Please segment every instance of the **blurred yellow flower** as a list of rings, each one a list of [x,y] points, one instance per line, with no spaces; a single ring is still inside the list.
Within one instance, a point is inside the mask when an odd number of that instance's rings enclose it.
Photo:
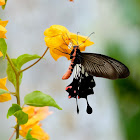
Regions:
[[[70,32],[63,26],[59,25],[52,25],[51,27],[46,29],[44,33],[45,37],[44,39],[46,43],[46,46],[49,47],[50,51],[50,53],[55,60],[56,60],[60,57],[65,56],[69,61],[70,57],[71,50],[72,49],[74,45],[75,46],[80,45],[79,48],[81,51],[84,51],[86,47],[91,45],[95,43],[93,42],[92,42],[85,36],[78,35]],[[70,49],[68,45],[72,45],[72,48]]]
[[[0,6],[5,5],[5,0],[0,0]]]
[[[4,55],[2,54],[0,50],[0,57]]]
[[[0,102],[5,102],[11,100],[11,95],[9,93],[5,93],[1,95],[0,96]],[[8,92],[8,90],[5,85],[6,85],[6,83],[7,77],[6,77],[2,79],[0,79],[0,89],[7,90]]]
[[[0,19],[0,38],[6,38],[5,33],[6,35],[7,30],[5,28],[6,24],[7,26],[8,21],[1,21]]]
[[[33,138],[35,138],[39,140],[49,140],[49,135],[41,128],[41,124],[39,124],[40,121],[45,119],[46,117],[52,113],[53,112],[49,112],[49,108],[47,107],[37,107],[27,106],[29,107],[25,107],[24,106],[23,111],[28,114],[28,119],[29,119],[27,123],[23,125],[21,125],[20,135],[24,137],[26,137],[27,133],[31,127],[32,130],[30,134],[31,134]]]

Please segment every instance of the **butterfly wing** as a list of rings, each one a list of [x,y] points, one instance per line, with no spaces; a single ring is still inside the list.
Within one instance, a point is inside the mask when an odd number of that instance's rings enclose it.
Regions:
[[[80,64],[76,64],[74,68],[74,77],[72,83],[70,84],[66,87],[66,91],[69,93],[68,97],[71,98],[76,98],[77,109],[77,113],[79,113],[79,109],[77,99],[78,96],[78,99],[83,98],[85,98],[87,102],[87,113],[90,114],[92,113],[92,109],[89,104],[88,101],[87,96],[93,94],[94,94],[93,88],[95,87],[95,82],[93,76],[89,75],[88,74],[84,69],[84,67]]]
[[[89,75],[100,77],[111,79],[125,78],[128,77],[130,73],[129,72],[128,68],[122,63],[112,58],[101,54],[89,53],[81,53],[82,62],[80,63],[82,64]]]

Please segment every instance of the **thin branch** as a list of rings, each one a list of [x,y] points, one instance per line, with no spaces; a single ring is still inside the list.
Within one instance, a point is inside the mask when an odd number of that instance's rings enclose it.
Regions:
[[[16,96],[16,93],[14,92],[9,92],[11,95]]]
[[[40,61],[44,56],[48,50],[49,48],[47,46],[47,48],[41,57],[35,62],[31,65],[24,69],[19,71],[19,73],[20,73],[30,68]]]
[[[7,59],[10,64],[12,68],[15,73],[16,75],[17,73],[17,71],[15,67],[8,54],[6,54]]]
[[[16,75],[16,93],[17,103],[20,107],[20,87],[19,80],[20,74],[18,72]],[[16,139],[20,138],[19,137],[19,125],[17,120],[16,134]]]
[[[10,137],[9,140],[11,140],[13,137],[16,131],[15,129],[14,131]]]

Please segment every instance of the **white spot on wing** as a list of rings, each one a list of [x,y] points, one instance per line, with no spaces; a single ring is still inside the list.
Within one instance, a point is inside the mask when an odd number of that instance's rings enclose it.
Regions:
[[[76,64],[76,66],[74,68],[74,78],[77,79],[80,77],[81,71],[81,64]]]
[[[82,73],[83,75],[85,71],[83,65],[82,68]]]
[[[88,73],[86,71],[85,74],[86,78],[88,75]]]

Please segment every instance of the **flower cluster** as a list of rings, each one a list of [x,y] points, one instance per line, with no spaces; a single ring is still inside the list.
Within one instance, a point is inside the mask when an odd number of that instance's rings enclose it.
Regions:
[[[5,33],[6,35],[7,30],[5,28],[6,24],[7,26],[8,21],[1,21],[0,19],[0,38],[6,38]]]
[[[49,136],[41,127],[42,123],[41,125],[40,121],[44,120],[47,116],[51,114],[53,112],[49,112],[49,108],[47,107],[37,107],[27,106],[29,107],[25,107],[24,106],[23,111],[28,114],[28,122],[26,124],[22,125],[21,126],[20,135],[24,137],[26,137],[27,133],[28,133],[29,129],[32,129],[31,133],[32,137],[37,139],[40,140],[49,140]]]
[[[6,35],[7,30],[5,28],[6,24],[7,26],[8,21],[1,21],[0,19],[0,38],[6,38],[5,33]],[[4,55],[2,54],[0,50],[0,57]],[[3,1],[4,0],[0,1],[0,5],[1,5]]]
[[[49,47],[51,56],[56,60],[60,57],[65,56],[68,60],[70,59],[70,55],[68,54],[70,54],[72,49],[73,49],[73,46],[79,46],[80,51],[85,51],[85,48],[90,45],[95,44],[89,40],[90,39],[85,36],[78,35],[70,32],[63,26],[59,25],[52,25],[51,27],[46,29],[44,33],[45,37],[44,39],[46,43],[46,46]],[[69,45],[72,44],[72,46]]]
[[[0,0],[0,6],[5,5],[5,0]]]
[[[0,102],[5,102],[11,100],[11,95],[9,93],[5,93],[1,95],[0,96]],[[8,91],[8,90],[5,85],[6,85],[6,83],[7,77],[6,77],[2,79],[0,79],[0,89],[2,89]]]

